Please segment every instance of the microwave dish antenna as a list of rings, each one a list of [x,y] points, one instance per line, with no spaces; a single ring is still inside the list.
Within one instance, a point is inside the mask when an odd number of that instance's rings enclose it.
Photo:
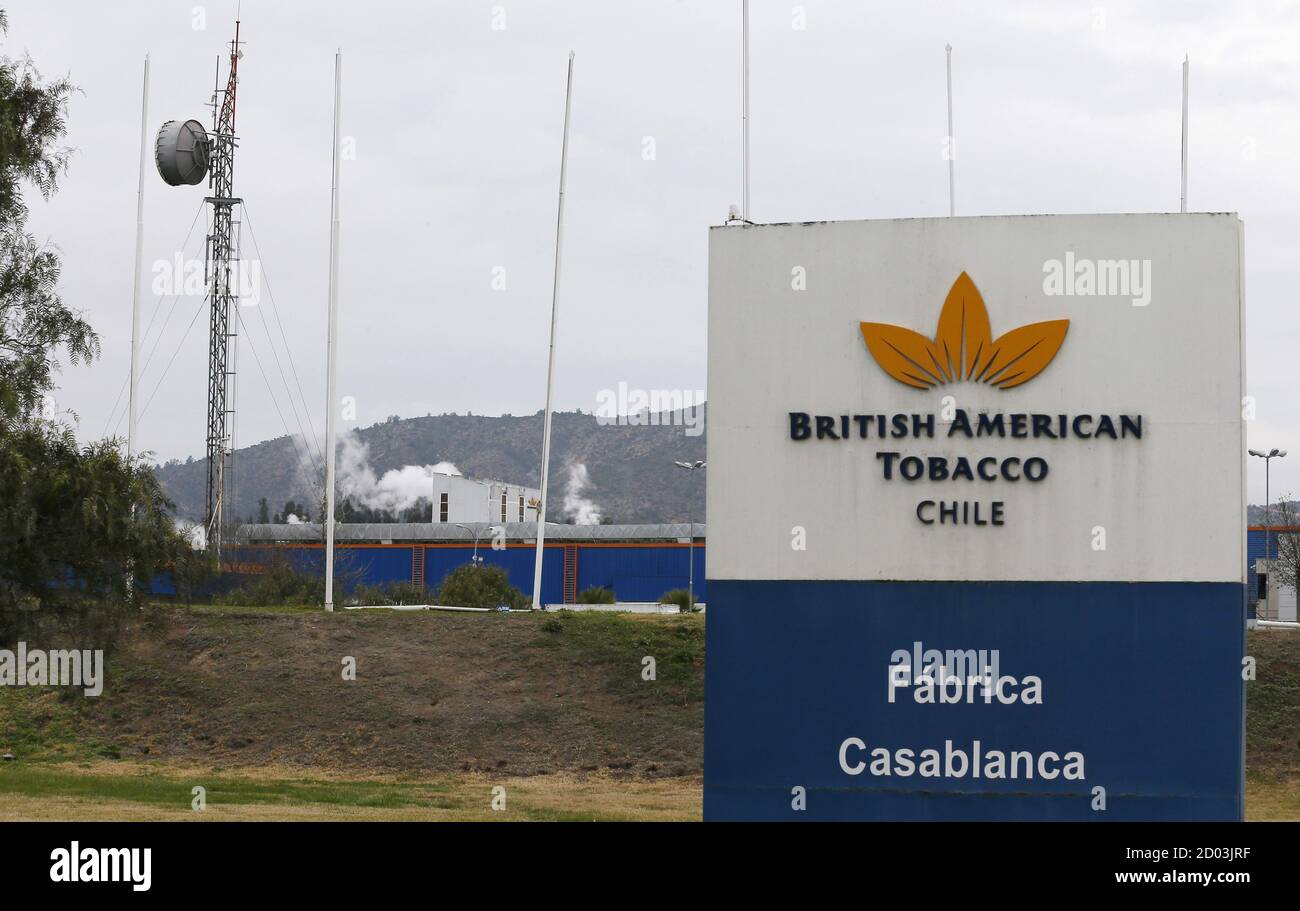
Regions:
[[[158,132],[155,144],[155,159],[158,171],[164,182],[171,186],[196,185],[201,183],[208,174],[210,146],[207,132],[199,121],[191,119],[183,121],[170,120],[164,123]]]

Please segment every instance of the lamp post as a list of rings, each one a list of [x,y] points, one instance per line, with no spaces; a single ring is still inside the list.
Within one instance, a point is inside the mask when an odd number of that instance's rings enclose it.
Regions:
[[[692,519],[690,522],[688,559],[689,563],[688,570],[688,595],[690,610],[694,610],[695,604],[693,592],[693,567],[694,523]],[[703,459],[693,462],[674,460],[674,466],[692,472],[705,468],[707,464]]]
[[[1266,465],[1266,505],[1265,528],[1266,535],[1265,542],[1266,547],[1265,560],[1269,568],[1265,578],[1266,582],[1265,594],[1266,598],[1266,609],[1272,588],[1271,581],[1272,570],[1271,563],[1271,502],[1269,488],[1269,480],[1271,459],[1275,457],[1282,458],[1288,455],[1286,451],[1275,448],[1267,453],[1252,449],[1248,450],[1250,456],[1264,458]]]
[[[492,532],[496,526],[489,525],[477,531],[464,524],[456,523],[456,527],[463,529],[474,535],[474,547],[471,561],[473,565],[478,566],[482,563],[477,555],[477,550],[479,539],[484,532]]]

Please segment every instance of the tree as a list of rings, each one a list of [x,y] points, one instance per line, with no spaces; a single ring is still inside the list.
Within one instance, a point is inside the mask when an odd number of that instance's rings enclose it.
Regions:
[[[263,497],[259,499],[257,518],[257,523],[266,524],[270,522],[269,507],[267,499]]]
[[[33,421],[21,427],[0,430],[0,641],[11,641],[27,636],[62,632],[94,637],[107,648],[119,627],[128,600],[128,571],[144,581],[176,561],[182,546],[155,475],[145,467],[128,463],[115,441],[102,441],[79,449],[72,431],[47,422]]]
[[[67,99],[75,89],[65,78],[45,83],[30,61],[0,56],[0,643],[38,636],[74,635],[96,648],[108,648],[130,605],[129,578],[149,579],[155,571],[174,563],[184,546],[169,514],[171,506],[142,457],[127,460],[116,441],[108,440],[79,448],[71,428],[50,418],[43,404],[53,388],[60,350],[76,365],[99,355],[99,340],[88,322],[62,302],[56,287],[61,265],[57,250],[37,242],[25,229],[28,211],[20,189],[28,183],[49,199],[66,168],[70,151],[63,145]],[[7,17],[0,11],[0,34],[7,34]]]
[[[1276,540],[1270,544],[1269,549],[1273,563],[1269,581],[1271,588],[1285,580],[1300,593],[1300,503],[1287,495],[1271,506],[1269,522]]]
[[[172,565],[172,574],[177,594],[188,605],[192,605],[195,595],[201,592],[215,579],[219,572],[219,566],[215,554],[197,546],[196,542],[201,539],[202,527],[193,523],[185,523],[181,530],[182,537],[191,542],[193,546],[181,549]]]
[[[58,178],[66,171],[71,150],[63,145],[67,102],[75,87],[65,78],[46,83],[29,59],[0,58],[0,425],[11,427],[40,410],[45,396],[53,389],[57,363],[50,353],[61,346],[72,364],[88,362],[99,354],[99,341],[89,323],[62,302],[56,286],[62,266],[57,251],[26,232],[28,210],[21,193],[21,184],[31,184],[47,200],[57,189]],[[7,17],[0,10],[0,35],[7,34]]]

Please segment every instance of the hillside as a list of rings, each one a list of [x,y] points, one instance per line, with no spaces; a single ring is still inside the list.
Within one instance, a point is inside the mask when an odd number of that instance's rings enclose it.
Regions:
[[[1289,512],[1274,501],[1271,505],[1271,511],[1264,505],[1249,504],[1247,508],[1248,512],[1247,523],[1252,526],[1265,526],[1271,523],[1274,527],[1289,524],[1288,515],[1294,513],[1296,507],[1291,507]]]
[[[141,760],[232,768],[280,765],[341,774],[474,772],[532,776],[556,773],[610,772],[651,778],[699,775],[702,766],[704,618],[562,613],[558,615],[353,612],[152,607],[133,622],[110,662],[102,696],[93,699],[33,688],[0,690],[0,749],[28,762],[94,759]],[[657,658],[657,679],[642,680],[642,657]],[[342,679],[341,659],[355,658],[355,680]]]
[[[594,415],[578,412],[558,412],[554,416],[547,518],[564,522],[563,501],[570,464],[585,465],[590,484],[581,494],[597,504],[603,517],[614,522],[638,523],[704,521],[704,472],[688,473],[673,466],[673,461],[705,459],[705,435],[688,436],[682,423],[645,426],[601,426]],[[439,415],[389,421],[355,430],[356,439],[369,447],[369,466],[377,474],[407,466],[452,462],[466,476],[538,486],[543,414],[527,416]],[[234,513],[243,520],[256,516],[259,498],[266,497],[273,513],[288,500],[312,505],[313,517],[321,496],[312,470],[303,468],[294,439],[282,437],[235,451]],[[157,475],[182,518],[197,520],[202,518],[206,472],[204,459],[158,467]]]

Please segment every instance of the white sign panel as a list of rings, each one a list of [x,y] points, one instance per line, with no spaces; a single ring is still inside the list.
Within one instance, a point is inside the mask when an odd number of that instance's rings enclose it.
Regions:
[[[708,567],[709,579],[906,580],[1243,581],[1244,463],[1241,254],[1242,224],[1234,214],[990,217],[823,223],[714,228],[710,241]]]

